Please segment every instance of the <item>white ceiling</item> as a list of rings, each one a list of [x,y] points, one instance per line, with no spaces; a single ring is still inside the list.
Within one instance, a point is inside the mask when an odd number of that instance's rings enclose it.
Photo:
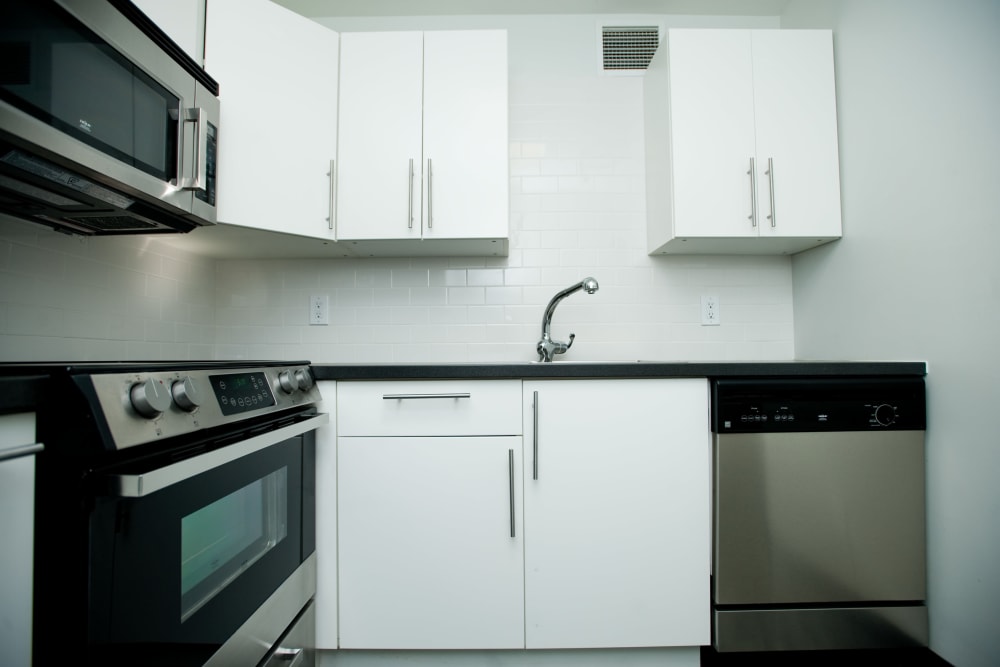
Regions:
[[[789,0],[272,0],[277,3],[307,17],[349,16],[497,15],[566,14],[670,14],[757,16],[773,16],[782,14]]]

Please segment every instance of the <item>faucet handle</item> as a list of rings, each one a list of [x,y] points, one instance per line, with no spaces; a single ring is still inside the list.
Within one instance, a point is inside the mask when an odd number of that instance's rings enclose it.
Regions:
[[[563,352],[567,351],[572,345],[575,338],[575,333],[570,333],[569,336],[569,340],[565,347],[562,351]]]

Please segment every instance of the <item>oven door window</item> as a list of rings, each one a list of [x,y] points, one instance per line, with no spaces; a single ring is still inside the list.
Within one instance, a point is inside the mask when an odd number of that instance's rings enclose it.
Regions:
[[[181,523],[181,621],[187,619],[279,544],[287,536],[288,524],[287,490],[288,468],[283,467],[182,518]]]
[[[303,509],[312,498],[303,499],[303,458],[309,451],[301,435],[185,480],[141,498],[99,498],[92,518],[90,634],[92,643],[117,656],[130,650],[147,651],[152,644],[163,652],[201,647],[210,652],[223,643],[298,567],[311,550],[308,535],[303,535]]]

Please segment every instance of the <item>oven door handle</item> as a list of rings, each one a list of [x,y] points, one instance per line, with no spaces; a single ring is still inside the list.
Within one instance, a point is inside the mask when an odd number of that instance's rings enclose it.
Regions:
[[[329,415],[324,412],[311,418],[258,435],[221,448],[150,471],[137,474],[110,475],[108,479],[110,483],[110,495],[116,497],[143,497],[233,461],[329,423]]]

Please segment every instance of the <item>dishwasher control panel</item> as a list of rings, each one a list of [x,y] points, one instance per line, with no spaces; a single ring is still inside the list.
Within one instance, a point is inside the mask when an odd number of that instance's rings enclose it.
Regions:
[[[891,430],[924,430],[926,425],[925,383],[922,377],[885,377],[853,378],[720,379],[712,382],[712,430],[716,433],[790,432]]]

